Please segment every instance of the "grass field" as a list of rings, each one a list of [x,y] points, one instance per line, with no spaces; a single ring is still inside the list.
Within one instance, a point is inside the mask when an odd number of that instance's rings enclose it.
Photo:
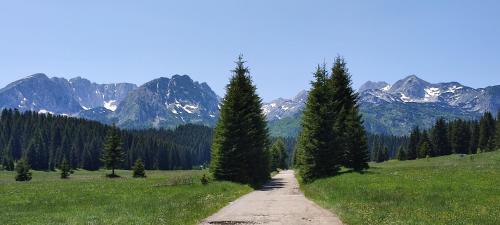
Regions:
[[[147,171],[148,179],[132,179],[130,171],[117,171],[123,178],[110,179],[104,177],[105,171],[92,172],[88,171],[77,171],[67,180],[61,180],[57,172],[33,172],[33,179],[29,182],[14,182],[14,172],[0,171],[0,224],[135,224],[195,224],[224,206],[229,202],[252,190],[250,187],[228,182],[212,182],[206,186],[201,185],[199,179],[205,171]]]
[[[377,164],[371,164],[371,168],[366,174],[350,173],[344,173],[335,177],[318,180],[310,184],[302,185],[305,195],[322,206],[336,212],[345,223],[350,225],[363,224],[444,224],[500,224],[500,151],[462,157],[457,155],[409,161],[393,161]]]

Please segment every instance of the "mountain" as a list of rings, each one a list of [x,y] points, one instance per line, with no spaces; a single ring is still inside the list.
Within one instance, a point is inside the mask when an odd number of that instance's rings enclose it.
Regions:
[[[192,123],[213,126],[218,118],[218,106],[220,99],[206,83],[195,82],[187,75],[175,75],[170,78],[159,78],[146,83],[138,88],[135,84],[124,83],[108,84],[97,84],[83,78],[78,77],[67,80],[63,78],[50,78],[41,73],[32,75],[14,82],[0,89],[0,108],[16,108],[22,111],[30,110],[42,113],[51,113],[79,117],[102,122],[108,124],[115,123],[122,128],[146,128],[173,127],[183,124]]]
[[[137,88],[137,85],[128,83],[99,84],[93,83],[86,79],[79,77],[75,78],[71,79],[70,78],[69,83],[72,89],[73,94],[80,104],[84,109],[89,109],[99,107],[103,107],[109,110],[113,111],[117,109],[117,104],[123,100],[128,94],[130,92]]]
[[[117,125],[127,128],[172,127],[182,124],[191,123],[213,126],[218,118],[218,110],[219,98],[206,83],[201,83],[195,82],[187,75],[175,75],[170,78],[159,78],[146,83],[130,93],[119,105],[113,116],[117,118]]]
[[[362,85],[358,90],[358,92],[361,92],[366,90],[375,89],[381,89],[389,86],[389,84],[383,81],[379,82],[368,81]]]
[[[466,119],[478,118],[481,114],[487,111],[494,113],[500,108],[500,85],[477,89],[465,86],[456,82],[441,83],[433,84],[423,80],[414,75],[411,75],[390,85],[385,82],[368,82],[362,85],[358,91],[360,109],[363,114],[366,128],[369,132],[399,135],[408,134],[412,127],[417,125],[423,127],[430,127],[438,117],[443,117],[449,119],[461,118]],[[300,118],[305,102],[304,96],[302,101],[279,99],[264,105],[265,112],[269,121],[271,134],[276,135],[293,136],[299,132]],[[288,108],[293,108],[295,113],[285,113]],[[301,95],[306,96],[308,94],[302,91]]]
[[[98,107],[105,107],[112,110],[116,107],[115,103],[120,101],[132,90],[136,88],[136,85],[127,83],[111,84],[97,84],[79,77],[68,80],[61,78],[49,78],[44,74],[38,73],[12,83],[1,89],[0,90],[0,108],[17,108],[23,111],[29,110],[44,113],[49,113],[70,115],[74,115],[83,110]]]
[[[0,90],[0,108],[17,108],[22,111],[30,110],[42,113],[62,114],[94,120],[109,124],[114,123],[121,127],[134,129],[145,128],[175,127],[182,124],[193,123],[213,126],[218,118],[219,105],[220,99],[207,84],[194,81],[187,75],[174,75],[170,78],[162,77],[148,82],[138,87],[134,84],[125,83],[109,84],[97,84],[80,77],[67,80],[63,78],[50,78],[43,74],[35,74],[9,84]],[[438,117],[450,119],[458,118],[469,119],[478,118],[481,113],[488,111],[495,113],[500,107],[500,86],[492,86],[484,88],[471,88],[455,82],[433,84],[411,75],[392,84],[368,81],[358,89],[360,109],[364,116],[365,126],[369,132],[399,135],[408,134],[413,126],[430,127]],[[264,104],[263,109],[268,121],[271,134],[275,136],[296,136],[300,130],[300,121],[307,97],[307,91],[302,91],[291,99],[280,98]]]

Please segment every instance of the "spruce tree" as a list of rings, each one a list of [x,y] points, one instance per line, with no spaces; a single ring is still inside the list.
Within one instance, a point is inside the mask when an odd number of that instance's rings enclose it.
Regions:
[[[471,137],[469,145],[469,153],[472,154],[476,154],[478,150],[479,135],[480,131],[480,127],[476,120],[471,125]]]
[[[418,151],[420,140],[420,134],[421,136],[420,130],[418,126],[417,126],[413,128],[411,133],[408,146],[407,159],[410,160],[416,159],[418,155]]]
[[[25,154],[29,164],[34,170],[48,170],[49,168],[48,158],[48,154],[45,142],[43,138],[42,131],[43,130],[39,129],[34,132],[34,136],[33,136],[28,144]]]
[[[401,161],[406,160],[406,153],[402,146],[398,147],[396,155],[396,158]]]
[[[380,163],[381,162],[385,161],[389,159],[389,151],[387,146],[378,145],[380,146],[377,149],[376,158],[376,162]]]
[[[351,168],[356,171],[361,171],[369,168],[368,164],[369,158],[369,153],[367,145],[366,136],[361,115],[358,110],[357,106],[353,106],[347,116],[346,125],[344,135],[345,146],[347,147],[345,155],[346,157],[343,161],[347,168]]]
[[[424,158],[428,156],[430,156],[432,150],[431,148],[431,144],[429,139],[428,134],[426,130],[424,130],[421,135],[420,140],[418,146],[418,158]]]
[[[141,159],[137,159],[134,164],[133,169],[133,177],[136,178],[144,178],[146,177],[145,168],[142,160]]]
[[[280,156],[277,167],[281,169],[287,169],[288,167],[288,162],[287,164],[288,158],[288,156],[283,139],[281,138],[280,137],[277,141],[277,149],[279,149],[279,154]]]
[[[495,138],[494,137],[495,129],[495,123],[491,113],[489,112],[485,112],[487,113],[484,113],[480,120],[480,121],[479,142],[478,147],[484,151],[491,151],[492,143],[491,139]]]
[[[30,171],[30,166],[27,159],[24,157],[16,163],[16,170],[17,174],[15,178],[16,181],[30,181],[32,178],[32,174]]]
[[[450,145],[448,141],[447,127],[444,118],[440,118],[436,121],[432,134],[432,146],[431,156],[447,155],[451,154],[451,149]]]
[[[314,75],[315,79],[312,83],[312,87],[309,93],[301,123],[302,129],[297,141],[296,163],[295,167],[299,168],[299,174],[305,182],[309,182],[317,178],[335,175],[339,171],[341,158],[343,154],[343,148],[338,147],[336,136],[334,133],[335,118],[332,103],[332,94],[331,90],[327,84],[328,76],[324,65],[323,67],[318,66]]]
[[[2,165],[5,170],[9,171],[13,171],[15,168],[14,169],[13,151],[13,146],[12,137],[11,139],[7,145],[4,149],[2,155],[3,153],[3,156],[1,162]]]
[[[262,111],[262,101],[256,92],[256,88],[251,79],[248,68],[244,64],[242,57],[240,56],[237,62],[228,86],[226,88],[226,95],[222,101],[220,108],[220,117],[215,127],[212,148],[212,153],[210,169],[216,179],[233,181],[258,185],[266,181],[270,178],[270,154],[268,149],[269,143],[269,137],[265,117]]]
[[[281,169],[286,169],[287,165],[286,164],[287,155],[284,142],[282,138],[278,138],[273,144],[271,147],[271,170],[275,172],[278,168]]]
[[[495,139],[496,150],[500,150],[500,109],[499,109],[497,114],[496,121],[495,132],[496,130]]]
[[[358,96],[352,87],[351,75],[349,73],[345,60],[341,57],[336,57],[332,70],[331,76],[328,82],[329,90],[329,94],[333,95],[329,105],[334,108],[326,110],[334,114],[330,117],[335,120],[335,124],[333,134],[337,139],[334,148],[338,148],[342,157],[340,161],[343,166],[359,171],[363,170],[368,168],[369,154],[366,137],[362,117],[357,107]],[[326,97],[330,97],[328,94]]]
[[[124,152],[121,146],[121,140],[119,132],[117,128],[113,124],[113,126],[108,132],[107,136],[106,136],[101,159],[107,168],[113,170],[109,177],[118,177],[115,173],[115,169],[124,161]]]
[[[60,164],[61,176],[62,179],[65,179],[69,177],[71,172],[71,168],[67,159],[64,157]]]

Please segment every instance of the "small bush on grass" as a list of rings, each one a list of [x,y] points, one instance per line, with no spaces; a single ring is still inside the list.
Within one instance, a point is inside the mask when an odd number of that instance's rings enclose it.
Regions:
[[[145,168],[143,163],[141,159],[137,159],[133,167],[133,177],[136,178],[144,178],[146,177]]]
[[[30,166],[27,161],[27,159],[23,158],[18,162],[16,166],[16,170],[17,174],[15,178],[16,181],[30,181],[32,178],[32,174],[30,171]]]

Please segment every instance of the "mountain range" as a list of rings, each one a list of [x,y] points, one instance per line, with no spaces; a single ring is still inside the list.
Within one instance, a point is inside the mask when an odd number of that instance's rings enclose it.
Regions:
[[[485,112],[496,113],[500,107],[500,85],[477,89],[465,86],[456,82],[441,83],[433,84],[423,80],[414,75],[399,80],[392,85],[385,82],[378,82],[368,81],[358,89],[359,101],[359,106],[364,118],[366,130],[370,132],[397,135],[407,135],[414,126],[429,127],[440,117],[448,119],[475,119]],[[275,135],[295,135],[299,132],[300,119],[305,103],[306,92],[302,91],[294,99],[279,99],[264,105],[271,133]]]
[[[220,98],[207,84],[194,81],[187,75],[174,75],[170,78],[162,77],[148,82],[140,86],[128,83],[104,84],[97,84],[81,77],[69,79],[50,77],[40,73],[13,82],[0,90],[0,108],[16,108],[23,111],[27,110],[85,118],[109,124],[114,123],[118,126],[131,129],[174,127],[182,124],[193,123],[213,126],[218,118]],[[413,126],[430,127],[438,117],[471,119],[476,118],[486,111],[496,112],[500,106],[500,85],[474,89],[455,82],[432,84],[412,75],[392,84],[368,81],[358,89],[359,105],[365,121],[365,126],[369,132],[399,135],[407,134]],[[294,136],[299,132],[301,115],[306,103],[308,92],[304,90],[291,99],[280,98],[263,104],[263,110],[268,120],[271,134],[277,136]]]

